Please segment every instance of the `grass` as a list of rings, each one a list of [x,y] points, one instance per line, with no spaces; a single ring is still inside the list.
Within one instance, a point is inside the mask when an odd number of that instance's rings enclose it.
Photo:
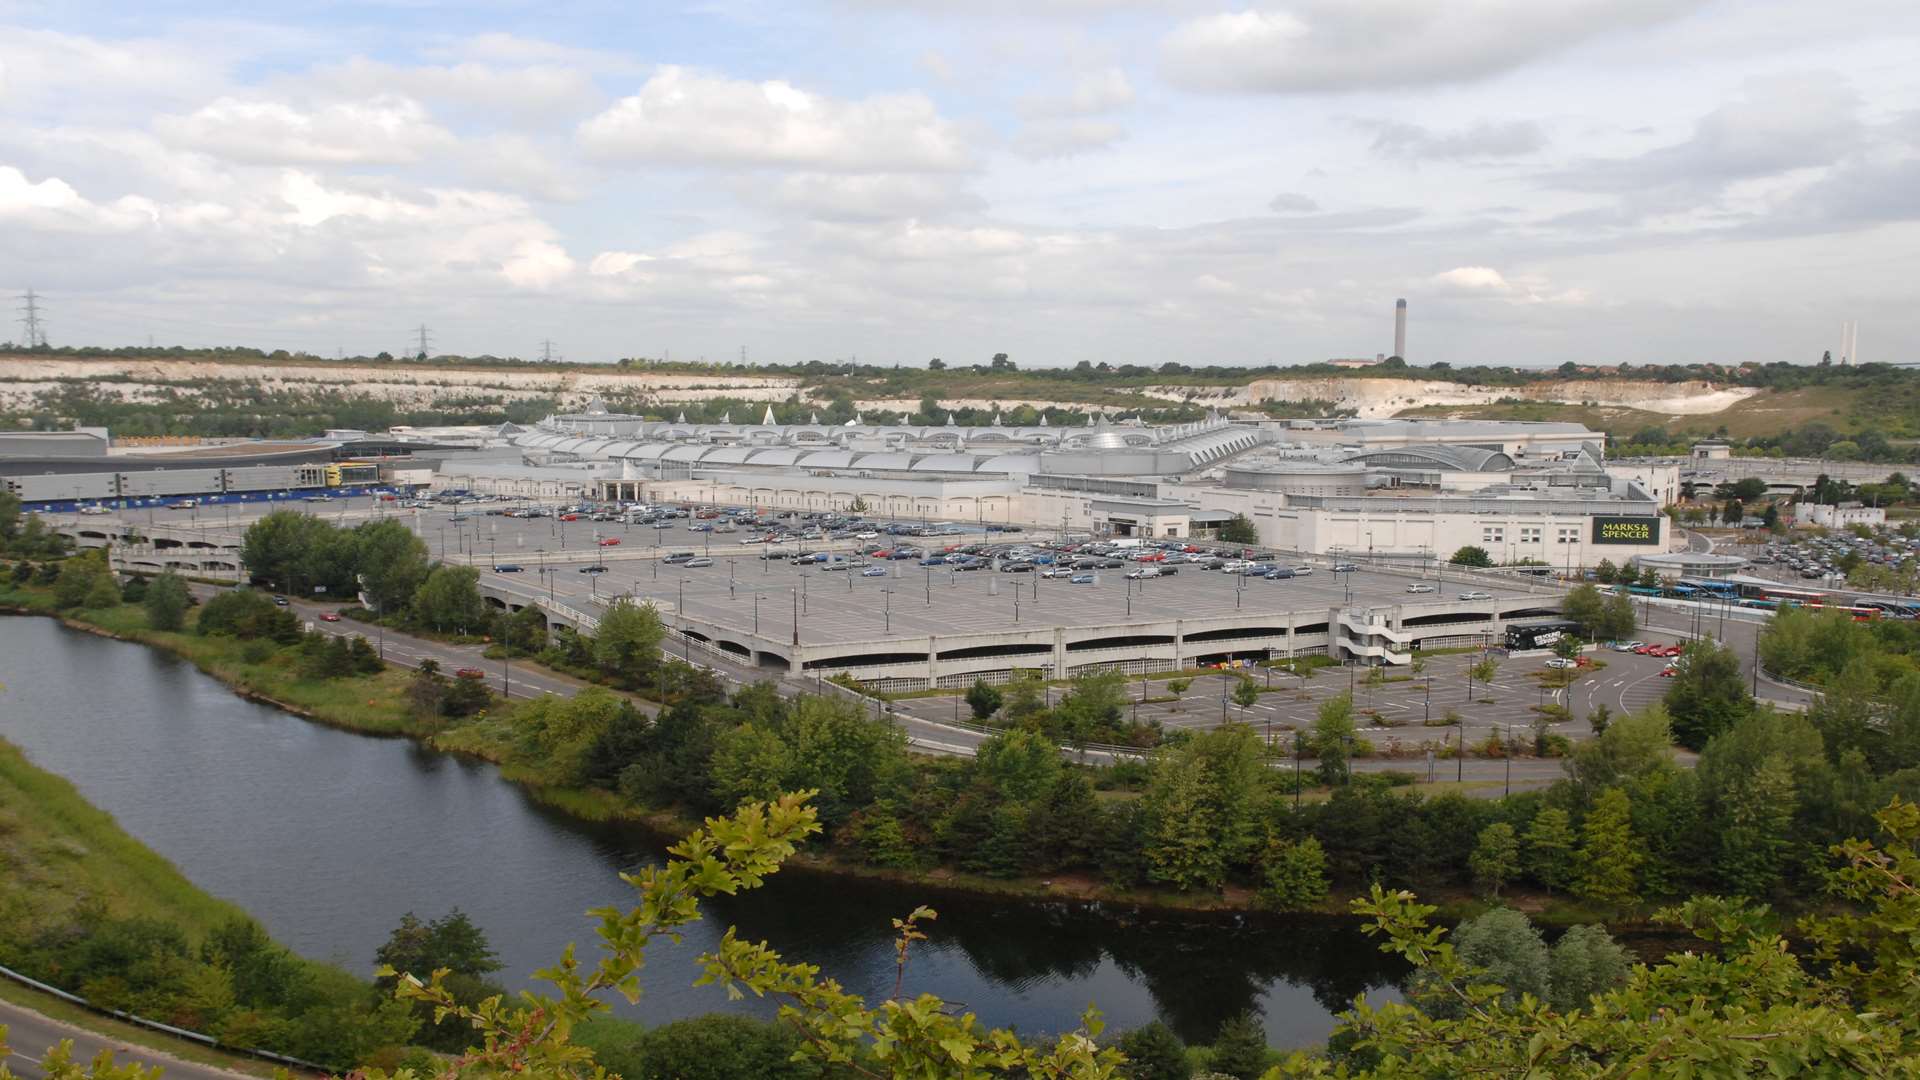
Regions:
[[[0,870],[0,893],[9,909],[25,908],[35,920],[57,920],[85,898],[101,900],[114,915],[148,914],[165,919],[195,935],[242,913],[239,908],[200,891],[171,864],[122,831],[111,816],[88,803],[67,780],[34,766],[17,747],[0,739]]]

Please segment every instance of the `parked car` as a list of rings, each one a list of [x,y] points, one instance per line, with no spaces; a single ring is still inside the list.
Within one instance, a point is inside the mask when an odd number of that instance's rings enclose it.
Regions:
[[[589,565],[578,568],[578,572],[586,574],[601,574],[607,572],[607,567],[600,565]]]
[[[282,595],[274,595],[272,598],[273,603],[278,606],[283,607],[289,606],[289,602],[288,598]]]
[[[1148,579],[1162,576],[1162,568],[1148,565],[1127,571],[1125,576],[1129,579]]]
[[[621,544],[621,539],[617,537],[606,537],[598,541],[599,546],[606,547],[617,546]]]
[[[1291,567],[1277,567],[1270,570],[1262,576],[1265,580],[1284,580],[1293,578],[1295,574]]]
[[[880,566],[871,566],[861,571],[861,576],[870,578],[877,577],[886,577],[888,574],[887,568]]]
[[[1361,569],[1358,565],[1350,562],[1335,563],[1331,568],[1334,573],[1346,573],[1357,572]]]
[[[680,552],[673,552],[664,557],[663,562],[667,564],[675,564],[684,563],[696,558],[696,553],[689,551],[684,551]]]
[[[1292,567],[1294,577],[1304,577],[1313,575],[1314,569],[1311,565],[1302,564]]]
[[[1677,668],[1669,664],[1659,672],[1660,677],[1672,678],[1677,676]]]
[[[1578,666],[1574,660],[1557,657],[1546,660],[1546,667],[1553,669],[1572,669]]]
[[[1069,584],[1094,584],[1096,579],[1095,575],[1090,573],[1083,574],[1075,574],[1069,578]]]
[[[1437,592],[1437,587],[1430,583],[1423,582],[1410,584],[1405,588],[1405,592],[1411,594],[1428,594]]]
[[[1035,566],[1032,562],[1016,561],[1003,562],[999,568],[1001,572],[1010,573],[1030,573],[1035,572]]]
[[[493,567],[494,572],[501,573],[518,573],[524,570],[523,566],[516,564],[500,564]]]
[[[559,520],[569,522],[575,521],[579,520],[579,514],[570,512],[559,515]]]
[[[681,564],[686,568],[702,568],[714,566],[714,560],[708,557],[701,556],[690,559]]]

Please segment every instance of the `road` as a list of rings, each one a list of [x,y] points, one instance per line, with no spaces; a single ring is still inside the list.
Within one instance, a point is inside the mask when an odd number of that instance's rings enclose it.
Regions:
[[[39,1080],[47,1074],[37,1065],[45,1050],[62,1040],[72,1039],[74,1061],[87,1063],[103,1049],[112,1051],[118,1064],[136,1062],[143,1065],[164,1067],[167,1079],[196,1078],[200,1080],[235,1080],[248,1074],[190,1062],[159,1051],[138,1046],[52,1019],[28,1008],[0,1000],[0,1024],[8,1027],[8,1042],[12,1050],[5,1063],[16,1075],[29,1080]]]

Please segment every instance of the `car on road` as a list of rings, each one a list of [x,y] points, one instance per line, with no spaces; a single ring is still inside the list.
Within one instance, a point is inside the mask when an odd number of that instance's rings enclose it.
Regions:
[[[1614,651],[1629,652],[1638,652],[1650,644],[1642,640],[1632,640],[1615,642],[1610,646]]]
[[[1041,577],[1051,579],[1064,577],[1069,578],[1075,577],[1077,572],[1075,568],[1064,566],[1057,565],[1047,567],[1038,571]]]
[[[103,515],[111,512],[107,507],[94,505],[80,508],[79,513],[86,515]]]
[[[1032,562],[1018,561],[1003,562],[999,568],[1002,573],[1030,573],[1035,572],[1036,568]]]
[[[688,560],[682,565],[686,568],[702,568],[714,566],[714,560],[708,557],[701,556]]]
[[[1428,594],[1437,592],[1437,586],[1430,583],[1414,583],[1406,586],[1405,592],[1409,594]]]
[[[324,612],[318,615],[319,621],[328,622],[340,622],[341,616],[334,612]]]
[[[1659,672],[1660,677],[1671,678],[1677,676],[1677,668],[1669,664]]]
[[[486,679],[486,673],[481,669],[469,667],[464,667],[455,670],[455,677],[465,679]]]
[[[885,577],[889,574],[885,567],[877,566],[871,566],[861,571],[861,576],[870,578],[875,577]]]
[[[272,598],[273,603],[278,606],[283,607],[289,606],[289,602],[288,598],[282,595],[274,595]]]
[[[499,573],[518,573],[524,570],[523,566],[516,564],[500,564],[493,567],[494,572]]]
[[[605,547],[617,546],[621,544],[621,539],[617,537],[608,537],[598,540],[598,546]]]
[[[1074,574],[1069,579],[1069,584],[1094,584],[1096,580],[1095,574],[1086,573],[1084,574]]]
[[[1315,569],[1309,565],[1302,564],[1292,568],[1295,577],[1302,577],[1311,576]]]
[[[697,553],[689,551],[669,553],[664,557],[663,562],[670,564],[684,563],[695,558]]]
[[[1154,566],[1143,566],[1126,572],[1125,578],[1138,580],[1162,577],[1162,569]]]
[[[1287,580],[1296,576],[1294,570],[1290,567],[1275,567],[1262,575],[1264,580]]]
[[[1339,573],[1348,573],[1357,572],[1361,569],[1357,564],[1346,562],[1334,563],[1331,568],[1332,572]]]
[[[1472,590],[1458,594],[1458,600],[1474,601],[1489,600],[1494,598],[1493,594],[1489,592],[1476,590]]]
[[[606,572],[608,568],[602,565],[589,565],[578,568],[578,572],[586,574],[602,574]]]
[[[880,534],[871,530],[864,530],[854,534],[855,539],[864,540],[876,540]]]
[[[1573,669],[1579,666],[1575,660],[1568,659],[1557,657],[1546,660],[1546,667],[1553,669]]]
[[[570,512],[564,513],[559,516],[560,521],[570,522],[579,520],[579,514]]]

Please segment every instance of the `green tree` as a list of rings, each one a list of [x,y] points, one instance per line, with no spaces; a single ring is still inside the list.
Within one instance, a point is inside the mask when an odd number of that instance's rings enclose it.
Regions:
[[[440,918],[424,923],[411,911],[406,913],[387,941],[376,949],[375,963],[424,981],[444,968],[444,984],[464,1006],[476,1006],[484,999],[504,991],[484,977],[502,968],[485,935],[466,914],[456,908]],[[471,1027],[457,1021],[435,1024],[432,1007],[417,1002],[414,1011],[423,1026],[422,1041],[435,1049],[456,1053],[467,1045]],[[398,975],[376,979],[376,985],[390,991],[398,982]]]
[[[1258,703],[1260,691],[1257,685],[1250,679],[1237,679],[1231,695],[1232,702],[1241,709],[1243,713]]]
[[[1225,543],[1244,545],[1254,545],[1259,543],[1259,536],[1257,528],[1253,522],[1243,514],[1237,513],[1226,522],[1222,524],[1218,532],[1218,539]]]
[[[122,604],[122,596],[120,588],[111,571],[103,570],[91,575],[82,606],[92,609],[106,609],[118,607]]]
[[[432,569],[426,544],[401,521],[390,519],[364,523],[353,530],[355,558],[362,589],[378,613],[385,614],[401,610],[427,579]]]
[[[1503,886],[1519,874],[1521,868],[1519,843],[1513,827],[1505,822],[1495,822],[1481,830],[1470,858],[1470,866],[1475,882],[1483,892],[1497,900]]]
[[[472,567],[441,565],[433,568],[411,597],[416,618],[440,632],[452,631],[465,632],[481,630],[487,623],[486,605],[478,590],[478,570]]]
[[[1111,730],[1122,716],[1126,699],[1124,677],[1116,672],[1106,671],[1079,676],[1052,712],[1054,727],[1076,743],[1092,741],[1103,731]]]
[[[1268,1068],[1270,1053],[1259,1019],[1250,1012],[1242,1012],[1224,1021],[1215,1035],[1209,1067],[1215,1072],[1243,1080],[1257,1080]]]
[[[1625,983],[1634,963],[1632,956],[1600,926],[1576,925],[1566,931],[1551,949],[1548,966],[1550,988],[1549,1001],[1554,1009],[1564,1013],[1586,1008],[1593,996],[1610,992]]]
[[[1503,991],[1498,999],[1504,1006],[1513,1007],[1524,993],[1544,1001],[1550,993],[1550,953],[1539,932],[1525,915],[1512,909],[1503,907],[1494,909],[1461,924],[1454,937],[1454,949],[1462,962],[1481,971],[1485,982],[1499,985]]]
[[[1621,788],[1611,788],[1601,794],[1583,826],[1580,859],[1582,869],[1576,888],[1580,895],[1593,901],[1616,906],[1625,906],[1637,900],[1637,874],[1642,858],[1631,829],[1631,809],[1628,797]]]
[[[811,1080],[824,1074],[821,1064],[798,1054],[802,1045],[799,1034],[772,1023],[738,1015],[714,1014],[671,1022],[636,1032],[629,1044],[596,1048],[596,1061],[627,1080],[733,1080],[750,1077],[759,1080]]]
[[[1738,659],[1730,649],[1709,639],[1701,639],[1690,643],[1675,665],[1676,673],[1665,694],[1664,703],[1671,720],[1675,740],[1682,746],[1698,751],[1712,738],[1751,713],[1753,704]]]
[[[1264,905],[1280,911],[1297,911],[1313,908],[1325,900],[1329,891],[1324,850],[1316,838],[1309,836],[1296,842],[1278,840],[1269,844],[1262,866],[1260,898]]]
[[[1526,833],[1524,863],[1527,872],[1551,893],[1571,885],[1574,876],[1575,837],[1567,810],[1548,806],[1536,814]]]
[[[1605,598],[1595,636],[1604,640],[1621,641],[1631,639],[1637,630],[1638,624],[1631,596],[1623,591]]]
[[[1259,740],[1245,725],[1231,725],[1202,732],[1179,746],[1160,750],[1156,755],[1149,787],[1141,806],[1147,829],[1145,851],[1150,877],[1182,889],[1216,889],[1225,883],[1228,867],[1249,862],[1259,837],[1259,807],[1267,782]]]
[[[67,560],[57,567],[57,576],[54,582],[54,597],[56,605],[62,609],[78,607],[88,603],[98,581],[105,577],[111,586],[111,576],[106,567],[104,549],[96,549]],[[118,591],[116,586],[114,603],[118,603]]]
[[[1187,1048],[1174,1032],[1161,1021],[1156,1020],[1127,1032],[1118,1040],[1118,1047],[1125,1056],[1124,1076],[1129,1080],[1190,1080],[1193,1071],[1187,1060]]]
[[[1047,710],[1046,699],[1046,685],[1036,672],[1024,670],[1018,672],[1004,685],[1002,710],[1003,714],[1009,723],[1018,725],[1034,719]]]
[[[1604,790],[1624,784],[1659,769],[1672,768],[1673,743],[1669,719],[1663,707],[1657,704],[1637,713],[1626,714],[1614,719],[1594,739],[1577,743],[1563,761],[1563,767],[1584,799],[1595,801]]]
[[[1594,585],[1583,583],[1570,591],[1562,602],[1561,610],[1564,617],[1578,624],[1584,632],[1593,637],[1602,637],[1601,626],[1603,617],[1604,599]]]
[[[1603,584],[1612,584],[1617,578],[1617,568],[1609,559],[1603,558],[1596,565],[1594,571],[1595,580]]]
[[[183,628],[185,615],[191,602],[186,583],[178,575],[168,571],[155,578],[148,586],[142,601],[150,625],[153,629],[165,631],[178,631]]]
[[[965,699],[975,720],[985,722],[1002,706],[1002,694],[983,679],[977,678],[967,692]]]
[[[324,523],[293,510],[278,510],[265,515],[248,527],[242,537],[241,561],[253,579],[269,582],[286,592],[299,591],[295,573],[307,556],[313,533],[327,527]]]
[[[1308,750],[1317,758],[1320,783],[1329,787],[1350,780],[1348,758],[1356,733],[1352,692],[1344,692],[1320,704],[1308,738]]]
[[[1489,553],[1482,547],[1469,545],[1458,548],[1448,560],[1451,564],[1461,566],[1483,568],[1491,567],[1493,563]]]
[[[665,636],[665,628],[656,608],[651,604],[635,604],[621,599],[612,604],[602,616],[592,639],[592,661],[603,676],[616,685],[631,688],[649,683],[660,662],[660,648]]]
[[[1172,708],[1175,713],[1179,711],[1178,701],[1192,685],[1192,678],[1177,678],[1166,681],[1165,687],[1168,692],[1175,700]]]
[[[998,733],[979,745],[973,764],[974,772],[989,784],[1004,799],[1021,802],[1037,798],[1051,788],[1066,769],[1059,750],[1044,734],[1020,729],[1010,729]]]

